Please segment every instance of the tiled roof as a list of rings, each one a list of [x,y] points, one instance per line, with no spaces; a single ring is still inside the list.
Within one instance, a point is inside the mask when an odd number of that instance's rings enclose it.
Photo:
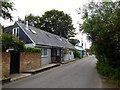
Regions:
[[[40,29],[38,29],[32,26],[28,26],[28,30],[26,29],[26,25],[22,23],[16,22],[23,28],[21,29],[25,29],[24,30],[30,37],[35,43],[36,44],[44,45],[49,46],[58,47],[62,48],[75,49],[75,48],[71,43],[70,44],[68,40],[62,37],[60,39],[60,36],[53,34],[50,33],[42,30]]]

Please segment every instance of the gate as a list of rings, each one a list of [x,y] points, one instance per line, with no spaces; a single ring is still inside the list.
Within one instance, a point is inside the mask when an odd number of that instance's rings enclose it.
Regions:
[[[10,74],[19,73],[20,67],[20,53],[16,51],[11,51],[10,54],[11,52],[10,56],[11,54],[10,63]]]

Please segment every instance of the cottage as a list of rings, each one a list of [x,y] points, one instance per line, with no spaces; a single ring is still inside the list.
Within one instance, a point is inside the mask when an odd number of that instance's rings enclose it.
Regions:
[[[82,56],[85,55],[85,51],[86,52],[84,48],[81,46],[75,46],[76,49]]]
[[[26,24],[18,22],[15,22],[15,24],[11,26],[5,28],[4,31],[5,32],[9,33],[16,37],[21,41],[25,42],[25,44],[27,47],[40,48],[42,49],[41,56],[41,64],[44,65],[51,63],[56,63],[60,62],[59,63],[64,60],[67,60],[74,59],[74,56],[72,51],[75,50],[76,50],[74,46],[66,39],[57,35],[53,34],[50,33],[36,28],[32,26],[28,26],[28,21]]]

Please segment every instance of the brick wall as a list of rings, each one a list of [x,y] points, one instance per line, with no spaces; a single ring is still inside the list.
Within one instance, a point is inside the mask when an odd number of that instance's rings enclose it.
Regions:
[[[27,70],[39,68],[41,67],[41,57],[40,53],[34,52],[21,52],[20,55],[20,72],[23,72]]]
[[[23,72],[27,70],[39,68],[41,67],[41,54],[39,53],[33,52],[35,53],[29,52],[20,52],[20,72]],[[0,56],[2,56],[2,60],[0,57],[0,63],[1,61],[0,65],[1,69],[0,70],[0,77],[1,75],[4,79],[4,77],[8,77],[10,74],[10,52],[3,52],[1,53],[0,51]]]
[[[2,60],[0,59],[2,62],[2,77],[8,77],[10,74],[10,53],[8,52],[1,52],[3,53],[0,52],[1,55],[2,53]]]

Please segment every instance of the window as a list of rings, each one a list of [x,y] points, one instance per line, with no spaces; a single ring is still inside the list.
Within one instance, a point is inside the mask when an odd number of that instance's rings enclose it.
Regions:
[[[57,56],[57,50],[54,48],[52,48],[51,51],[51,56],[53,57]]]
[[[47,50],[48,49],[44,48],[42,50],[42,56],[47,56]]]
[[[52,37],[48,34],[45,34],[50,38]]]
[[[60,39],[55,36],[55,37],[58,41]]]
[[[29,29],[33,34],[37,34],[37,32],[31,29]]]
[[[18,37],[19,35],[19,28],[17,27],[18,28],[13,28],[13,29],[12,33],[14,37]]]
[[[60,49],[57,49],[57,56],[60,56]]]

